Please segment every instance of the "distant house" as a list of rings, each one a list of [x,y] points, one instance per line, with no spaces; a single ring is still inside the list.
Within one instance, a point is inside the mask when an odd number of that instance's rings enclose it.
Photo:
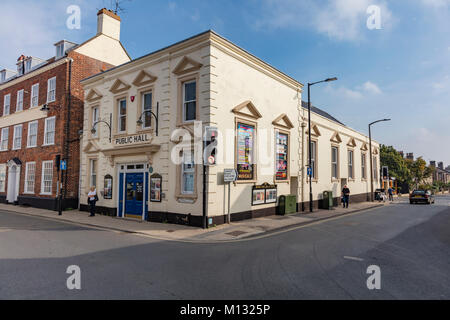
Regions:
[[[49,209],[57,209],[57,196],[62,193],[63,197],[63,208],[78,208],[80,143],[79,134],[83,127],[84,92],[79,80],[107,70],[117,65],[127,62],[130,58],[120,42],[120,18],[104,8],[98,12],[98,30],[95,36],[79,45],[64,39],[54,44],[55,56],[46,60],[30,56],[21,55],[17,62],[17,71],[0,70],[0,202],[25,205]],[[67,169],[62,176],[58,176],[58,159],[64,159],[67,164]],[[63,190],[59,189],[61,178]]]

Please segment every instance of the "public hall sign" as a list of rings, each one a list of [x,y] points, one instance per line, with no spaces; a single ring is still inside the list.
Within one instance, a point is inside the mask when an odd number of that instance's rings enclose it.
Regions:
[[[117,138],[114,140],[114,144],[118,146],[131,145],[138,144],[149,143],[151,140],[148,135],[149,134],[141,134],[139,135],[135,135],[124,137]]]

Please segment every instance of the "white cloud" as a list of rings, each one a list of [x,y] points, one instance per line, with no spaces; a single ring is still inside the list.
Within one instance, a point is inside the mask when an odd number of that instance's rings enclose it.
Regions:
[[[330,85],[326,87],[326,91],[335,95],[339,95],[343,97],[348,99],[355,100],[361,99],[370,95],[378,95],[382,94],[382,90],[374,82],[368,81],[363,84],[358,86],[353,89],[348,88],[343,86],[336,88]]]
[[[311,28],[322,34],[339,41],[354,41],[364,39],[364,33],[367,29],[367,20],[369,16],[366,9],[371,5],[375,4],[379,6],[381,10],[381,20],[382,28],[388,27],[392,19],[392,15],[385,2],[383,1],[374,2],[370,0],[330,0],[316,1],[306,0],[304,1],[292,0],[279,1],[275,0],[263,0],[261,5],[263,12],[262,16],[256,21],[255,26],[260,29],[265,28],[273,29],[292,28]]]
[[[368,81],[364,83],[362,87],[364,88],[362,89],[368,93],[377,94],[382,94],[382,92],[381,90],[376,84],[369,81]]]

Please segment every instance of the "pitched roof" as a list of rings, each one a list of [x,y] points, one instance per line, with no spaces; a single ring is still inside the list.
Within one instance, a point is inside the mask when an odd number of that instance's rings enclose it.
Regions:
[[[338,123],[342,125],[346,125],[344,124],[335,118],[325,111],[321,109],[314,106],[311,106],[311,110],[312,112],[322,116],[330,120]],[[308,107],[308,103],[304,101],[302,101],[302,106],[307,109]]]

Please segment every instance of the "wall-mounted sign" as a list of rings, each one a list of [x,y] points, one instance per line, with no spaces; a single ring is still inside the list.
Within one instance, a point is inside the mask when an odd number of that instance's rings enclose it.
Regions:
[[[277,201],[277,186],[275,185],[271,185],[267,183],[262,184],[264,185],[255,186],[253,187],[252,194],[252,206],[272,203],[276,203]]]
[[[149,138],[148,134],[139,134],[141,135],[136,135],[118,138],[114,139],[114,144],[117,145],[126,145],[141,144],[146,143],[151,141],[150,136]]]
[[[113,195],[113,177],[110,175],[106,175],[104,179],[104,187],[103,198],[106,199],[112,199]]]
[[[131,96],[130,98],[132,103],[133,102],[135,101],[135,96]]]
[[[158,174],[155,174],[150,177],[150,201],[153,202],[161,202],[163,197],[162,192],[162,176]]]

